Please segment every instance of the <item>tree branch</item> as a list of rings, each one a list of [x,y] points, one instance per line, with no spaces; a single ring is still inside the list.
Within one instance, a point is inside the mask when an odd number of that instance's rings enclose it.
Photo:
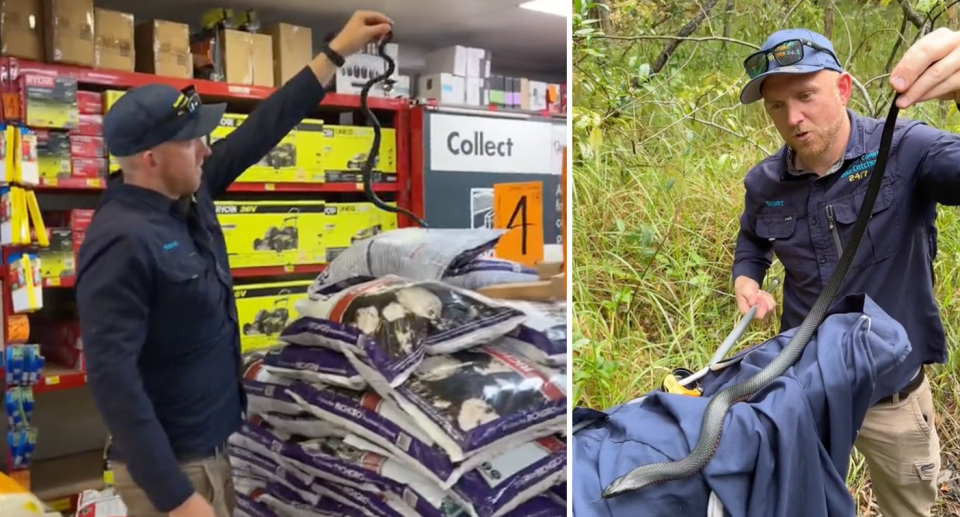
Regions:
[[[864,99],[867,104],[870,113],[874,113],[875,109],[874,104],[865,87],[863,84],[850,74],[851,79],[853,84],[857,87]]]
[[[910,4],[908,0],[897,0],[901,6],[904,14],[907,20],[911,22],[917,29],[922,29],[925,24],[924,20],[920,16],[913,8]]]
[[[695,112],[690,117],[693,122],[706,125],[730,134],[738,138],[746,141],[756,147],[766,155],[770,155],[770,152],[757,142],[750,138],[744,135],[742,135],[730,129],[708,120],[696,118]]]
[[[651,40],[677,40],[695,42],[702,42],[715,41],[732,43],[747,47],[753,50],[758,50],[759,46],[755,44],[732,38],[716,36],[695,37],[670,35],[648,35],[626,36],[600,35],[591,35],[591,39],[602,39],[628,41]]]
[[[694,18],[681,28],[677,35],[682,38],[686,37],[693,33],[707,17],[712,9],[718,2],[718,0],[708,0],[707,4],[702,7]],[[652,73],[657,74],[666,65],[669,59],[683,41],[682,39],[677,39],[670,41],[652,65],[651,68]]]
[[[906,28],[909,16],[905,11],[902,19],[900,28],[898,33],[899,35],[892,49],[889,57],[883,69],[885,73],[890,73],[895,59],[899,51],[901,44],[906,39]]]

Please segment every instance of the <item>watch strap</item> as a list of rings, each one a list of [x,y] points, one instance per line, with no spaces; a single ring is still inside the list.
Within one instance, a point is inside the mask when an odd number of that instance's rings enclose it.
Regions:
[[[344,66],[345,62],[345,58],[341,55],[335,51],[328,45],[324,45],[321,49],[321,52],[327,56],[338,68]]]

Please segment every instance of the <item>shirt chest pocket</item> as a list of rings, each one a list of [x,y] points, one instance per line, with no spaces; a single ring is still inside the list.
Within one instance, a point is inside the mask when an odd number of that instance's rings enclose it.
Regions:
[[[895,255],[900,247],[902,231],[893,186],[886,180],[882,186],[872,210],[870,218],[850,270],[860,270],[883,261]],[[823,209],[826,218],[830,240],[838,258],[851,244],[850,238],[865,197],[865,191],[861,191],[826,203]]]
[[[172,258],[162,261],[159,265],[160,274],[159,278],[157,306],[160,312],[182,315],[186,313],[189,317],[202,316],[214,312],[216,308],[211,292],[207,279],[208,274],[204,262],[197,253],[188,256]]]
[[[816,269],[816,255],[811,243],[809,231],[803,225],[807,220],[806,214],[796,213],[775,213],[756,216],[756,232],[757,236],[770,242],[776,256],[789,272],[798,272]]]

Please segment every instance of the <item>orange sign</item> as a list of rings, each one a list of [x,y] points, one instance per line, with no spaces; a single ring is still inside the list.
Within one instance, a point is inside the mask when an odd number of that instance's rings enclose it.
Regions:
[[[10,315],[7,322],[7,344],[25,343],[29,340],[30,328],[28,317],[24,314]]]
[[[542,204],[543,188],[542,182],[499,183],[493,186],[493,228],[509,230],[500,239],[495,251],[497,257],[526,265],[533,266],[543,261],[544,249],[543,208]]]

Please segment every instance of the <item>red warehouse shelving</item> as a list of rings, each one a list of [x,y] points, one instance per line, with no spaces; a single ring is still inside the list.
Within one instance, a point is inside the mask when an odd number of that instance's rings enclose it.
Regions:
[[[99,91],[110,89],[126,89],[150,83],[165,83],[179,89],[193,84],[205,102],[224,101],[232,108],[247,112],[273,92],[274,88],[230,84],[198,79],[169,78],[150,74],[110,71],[71,66],[48,64],[2,57],[0,61],[0,88],[3,121],[9,124],[20,124],[21,78],[26,74],[76,78],[80,90]],[[410,168],[410,100],[370,97],[369,106],[381,119],[381,124],[396,129],[396,182],[374,184],[374,188],[381,196],[421,215],[411,204],[410,184],[423,181],[413,179],[419,172]],[[363,185],[358,183],[256,183],[245,182],[233,184],[227,194],[261,195],[265,201],[275,195],[290,197],[296,194],[323,199],[337,199],[348,194],[353,199],[363,198]],[[72,177],[65,179],[43,179],[39,185],[25,188],[36,192],[41,210],[48,204],[93,209],[97,194],[105,187],[105,179]],[[48,360],[32,392],[41,396],[48,393],[84,388],[87,375],[82,371],[59,366]],[[311,278],[323,270],[324,264],[243,268],[231,270],[235,279],[258,279],[297,276]],[[360,96],[328,93],[318,108],[317,114],[353,112],[355,121],[359,118]],[[4,344],[15,344],[7,339],[13,313],[9,282],[3,282],[3,314]],[[36,492],[45,499],[68,498],[88,484],[95,485],[99,478],[65,484],[64,493]],[[65,290],[73,287],[75,281],[71,276],[57,279],[44,279],[43,286],[48,290]],[[18,479],[29,482],[30,472],[14,472],[13,459],[7,446],[3,469]],[[76,458],[55,467],[47,465],[36,467],[48,472],[55,470],[80,470]],[[3,270],[6,279],[8,254],[30,247],[6,246],[3,250]],[[399,214],[398,225],[402,227],[414,224],[405,217]],[[0,366],[0,381],[6,393],[4,362]],[[100,462],[92,455],[83,462]],[[92,472],[102,467],[102,462],[91,467]]]

